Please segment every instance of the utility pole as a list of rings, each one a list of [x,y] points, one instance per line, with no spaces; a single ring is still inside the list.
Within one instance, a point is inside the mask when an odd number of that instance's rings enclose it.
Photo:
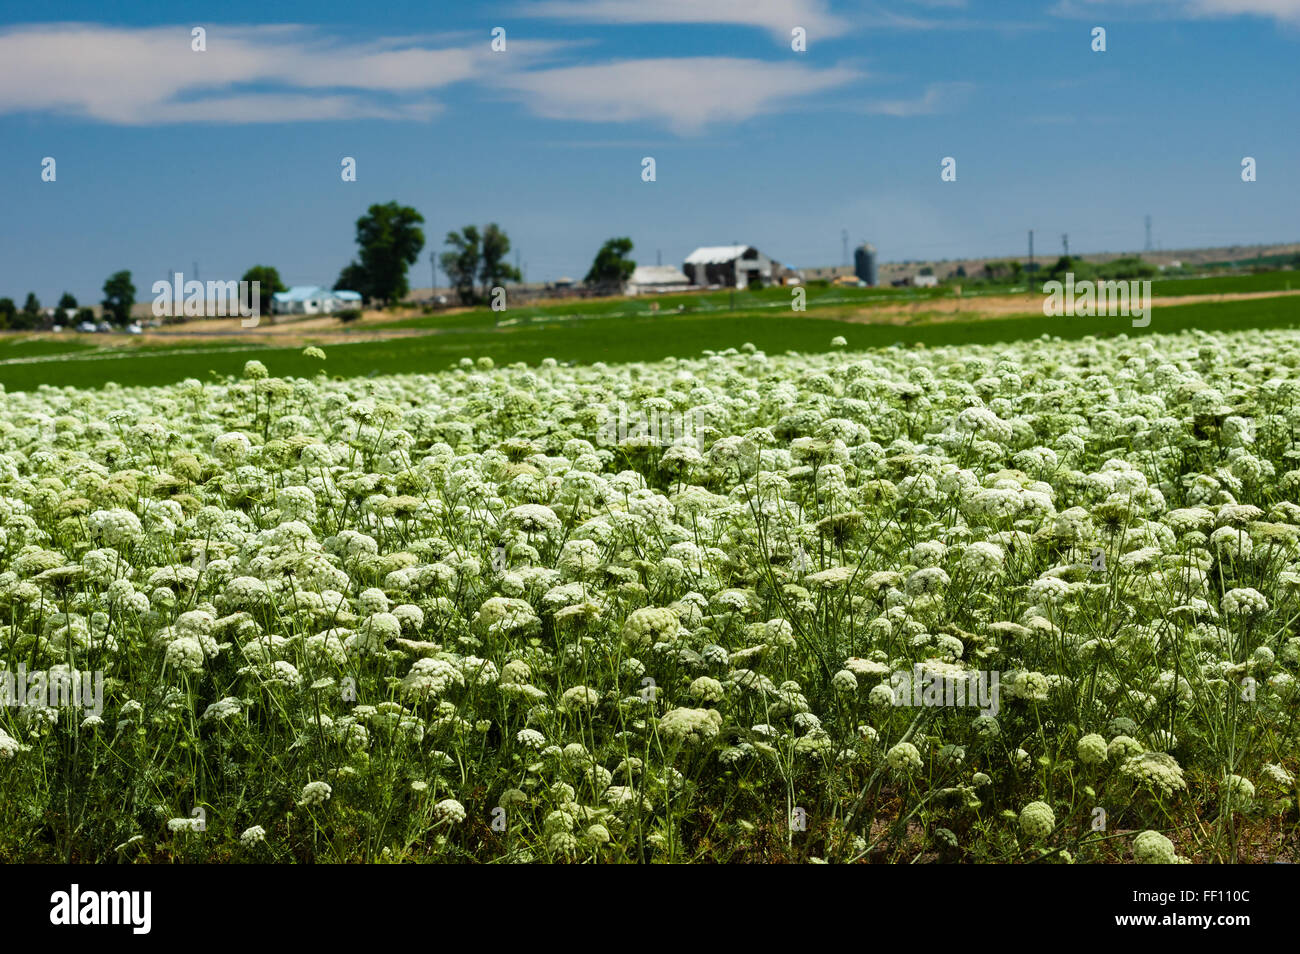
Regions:
[[[842,231],[842,254],[843,260],[842,264],[846,266],[850,264],[849,261],[848,246],[849,238],[847,228]]]
[[[437,276],[437,253],[431,250],[430,256],[432,279],[431,295],[430,298],[431,302],[436,298]]]
[[[662,254],[661,249],[656,249],[656,260],[657,266],[662,266]]]
[[[1069,247],[1068,234],[1062,234],[1063,253],[1066,258],[1070,257],[1069,256]]]
[[[1152,251],[1151,224],[1151,217],[1149,214],[1145,216],[1145,241],[1144,250],[1148,252]]]
[[[1031,228],[1028,233],[1028,265],[1027,272],[1033,272],[1034,255],[1033,250],[1034,232]]]

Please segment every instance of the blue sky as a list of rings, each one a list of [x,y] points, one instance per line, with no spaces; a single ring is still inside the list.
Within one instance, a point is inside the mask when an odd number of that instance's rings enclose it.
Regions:
[[[101,2],[6,6],[0,32],[0,292],[20,301],[32,289],[49,305],[63,289],[94,302],[108,273],[129,267],[142,301],[153,281],[199,262],[201,279],[236,278],[252,263],[276,265],[289,283],[330,283],[354,254],[353,223],[369,204],[396,199],[422,211],[428,242],[411,284],[430,283],[429,255],[450,228],[496,220],[511,234],[531,281],[582,275],[603,239],[629,234],[641,263],[677,263],[697,245],[749,242],[789,265],[838,264],[842,229],[877,246],[884,260],[1022,253],[1031,227],[1039,256],[1059,254],[1062,232],[1077,252],[1141,248],[1146,213],[1162,248],[1300,239],[1299,0],[1005,0],[896,0],[881,4],[806,0],[483,0],[471,3],[223,2],[135,2],[110,10]],[[940,160],[957,158],[957,182],[940,182]],[[1240,181],[1242,156],[1257,159],[1258,181]],[[1092,27],[1106,27],[1107,52],[1090,50]],[[357,159],[358,182],[341,181],[340,161]],[[206,29],[207,52],[190,50],[194,26]],[[657,182],[640,179],[644,156],[656,159]],[[491,30],[506,28],[506,52],[491,51]],[[807,30],[807,51],[792,51],[790,30]],[[57,181],[41,181],[41,161],[56,159]]]

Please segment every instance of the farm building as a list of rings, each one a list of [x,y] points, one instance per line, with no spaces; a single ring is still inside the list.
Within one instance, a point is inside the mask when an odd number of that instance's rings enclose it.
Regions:
[[[854,257],[854,272],[857,278],[869,286],[874,286],[878,285],[877,262],[877,250],[873,245],[865,243],[855,250]]]
[[[273,294],[273,308],[274,314],[326,314],[350,308],[360,308],[362,304],[362,295],[353,291],[328,289],[321,286],[293,286],[287,291]]]
[[[804,279],[802,273],[798,270],[782,265],[774,260],[772,266],[773,284],[788,286],[802,285]]]
[[[626,292],[630,295],[675,292],[687,290],[691,287],[691,281],[686,274],[675,266],[636,266],[626,286]]]
[[[698,248],[685,259],[683,270],[694,286],[718,285],[729,287],[745,288],[756,279],[767,285],[772,283],[772,261],[752,246],[734,245]]]

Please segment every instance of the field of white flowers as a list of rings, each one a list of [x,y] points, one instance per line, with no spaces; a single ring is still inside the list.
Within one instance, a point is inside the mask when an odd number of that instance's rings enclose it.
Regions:
[[[237,382],[0,394],[0,665],[9,673],[103,673],[102,707],[10,697],[0,711],[0,859],[91,861],[948,861],[1023,862],[1296,860],[1300,574],[1300,333],[1253,333],[776,356],[745,347],[698,359],[618,366],[493,368],[487,360],[437,375],[279,380],[253,360]],[[895,693],[896,673],[957,683],[996,680],[993,705],[943,705]],[[697,424],[672,446],[638,434],[608,436],[619,405]]]

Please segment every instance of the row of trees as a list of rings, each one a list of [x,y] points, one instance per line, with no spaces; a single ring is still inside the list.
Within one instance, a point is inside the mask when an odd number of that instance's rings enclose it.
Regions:
[[[472,225],[448,233],[445,242],[452,250],[441,254],[441,264],[462,304],[473,304],[486,300],[492,288],[510,281],[521,281],[522,277],[517,269],[505,260],[512,246],[508,236],[495,222],[480,229]],[[633,247],[632,239],[620,237],[605,241],[583,281],[590,286],[620,286],[630,278],[636,263],[627,257]]]
[[[130,272],[123,270],[115,273],[108,278],[103,287],[104,300],[100,302],[106,319],[118,324],[124,324],[128,321],[135,294]],[[22,308],[18,309],[12,298],[0,298],[0,329],[26,330],[39,328],[43,324],[42,305],[34,292],[29,292]],[[71,320],[79,322],[96,318],[93,308],[80,306],[76,297],[65,290],[55,307],[56,315],[60,320],[68,320],[68,312],[74,312]]]
[[[1119,257],[1108,262],[1093,264],[1076,257],[1062,255],[1048,272],[1048,279],[1063,281],[1067,273],[1072,273],[1076,281],[1083,280],[1123,281],[1149,279],[1158,273],[1157,267],[1145,261],[1139,256]]]
[[[364,299],[386,305],[401,301],[409,292],[407,270],[417,261],[425,242],[423,217],[416,209],[393,202],[372,205],[356,224],[356,240],[360,255],[341,270],[333,288],[357,291]],[[461,304],[470,305],[486,300],[494,287],[523,280],[519,270],[507,261],[512,245],[506,232],[496,222],[482,226],[470,225],[448,232],[443,242],[447,249],[438,260]],[[622,284],[631,276],[636,263],[627,257],[634,245],[629,237],[609,239],[600,249],[584,281],[590,285]]]
[[[104,319],[117,326],[129,323],[137,292],[130,270],[122,270],[113,274],[104,282],[101,306]],[[0,298],[0,329],[27,330],[39,328],[44,322],[41,303],[34,292],[29,292],[22,308],[18,309],[11,298]],[[286,290],[275,267],[256,265],[246,271],[242,280],[248,282],[259,281],[261,313],[269,314],[271,310],[272,294]],[[60,322],[69,320],[68,311],[75,312],[70,320],[78,323],[85,320],[94,320],[96,316],[93,308],[80,306],[75,296],[64,291],[55,309],[56,320]]]
[[[1066,273],[1072,273],[1076,280],[1128,280],[1152,278],[1159,270],[1139,256],[1120,257],[1105,263],[1090,263],[1079,257],[1062,255],[1050,268],[1035,267],[1035,275],[1045,280],[1064,280]],[[1009,281],[1015,283],[1023,279],[1028,269],[1020,261],[988,261],[983,268],[983,277],[987,280],[997,282]],[[964,277],[965,269],[958,267],[956,277]]]
[[[357,258],[342,269],[333,288],[359,292],[365,300],[385,305],[400,302],[409,294],[407,271],[416,262],[425,243],[422,215],[413,208],[391,202],[372,205],[356,224]],[[480,227],[472,225],[447,233],[440,263],[461,303],[468,305],[485,301],[494,287],[523,279],[519,270],[507,262],[511,247],[509,236],[497,223]],[[622,285],[631,276],[636,264],[628,256],[634,245],[629,237],[617,237],[604,242],[584,280],[590,286]],[[102,307],[106,318],[119,325],[128,323],[136,292],[130,271],[115,272],[105,283]],[[0,298],[0,328],[35,328],[41,324],[41,305],[35,294],[30,292],[23,308],[19,311],[11,299]],[[261,313],[271,313],[273,294],[286,290],[275,267],[255,265],[244,274],[243,281],[260,283]],[[58,306],[60,312],[79,308],[75,297],[65,291]],[[94,317],[90,308],[80,308],[75,320]]]

